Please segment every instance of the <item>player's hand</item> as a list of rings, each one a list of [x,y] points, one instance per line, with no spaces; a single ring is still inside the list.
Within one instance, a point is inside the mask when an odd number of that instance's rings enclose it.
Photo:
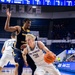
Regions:
[[[28,63],[26,61],[25,63],[26,67],[28,67]]]
[[[6,13],[7,17],[9,17],[10,19],[11,15],[11,11],[9,11],[9,7],[7,10],[6,8]]]
[[[26,44],[22,44],[20,48],[23,49],[27,47],[27,45]]]
[[[51,56],[55,58],[56,60],[56,54],[51,51],[48,51],[48,52],[50,55]]]

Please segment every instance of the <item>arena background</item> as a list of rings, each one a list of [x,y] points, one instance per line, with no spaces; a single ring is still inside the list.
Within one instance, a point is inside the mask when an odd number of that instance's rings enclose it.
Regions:
[[[6,19],[6,15],[5,11],[8,6],[13,12],[12,13],[11,22],[10,20],[10,25],[14,26],[15,25],[20,25],[21,27],[23,19],[28,18],[30,18],[32,22],[31,25],[31,30],[34,35],[37,36],[37,39],[42,41],[47,47],[57,55],[57,59],[56,60],[54,64],[56,65],[56,66],[60,71],[62,75],[75,75],[75,54],[74,56],[75,52],[75,7],[71,6],[50,6],[52,7],[46,6],[36,6],[36,8],[33,8],[32,5],[21,5],[15,4],[17,5],[9,4],[0,4],[0,58],[2,54],[1,53],[1,49],[4,42],[6,40],[9,38],[10,38],[10,33],[5,31],[4,32],[4,27]],[[9,62],[5,67],[3,70],[4,75],[5,73],[10,75],[12,73],[13,75],[14,68],[13,70],[14,66],[14,65]],[[31,71],[29,67],[25,67],[24,70],[23,74],[30,75],[31,75]],[[31,10],[29,10],[27,9],[31,8]],[[60,59],[58,59],[59,56]]]

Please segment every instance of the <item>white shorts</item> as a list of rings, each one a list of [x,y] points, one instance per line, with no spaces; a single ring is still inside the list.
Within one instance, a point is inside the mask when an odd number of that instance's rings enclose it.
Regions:
[[[11,64],[15,64],[14,58],[13,55],[6,54],[4,53],[1,58],[0,61],[0,67],[2,67],[3,68],[6,64],[7,66],[8,62],[13,63]]]
[[[61,75],[58,69],[52,64],[48,64],[44,62],[44,63],[39,66],[37,66],[37,70],[36,68],[34,75]]]

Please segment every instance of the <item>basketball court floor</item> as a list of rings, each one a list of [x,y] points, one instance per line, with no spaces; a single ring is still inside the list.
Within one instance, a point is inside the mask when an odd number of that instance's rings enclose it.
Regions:
[[[2,70],[2,74],[1,72],[0,75],[14,75],[14,68],[5,68]],[[23,74],[21,75],[31,75],[31,69],[29,68],[24,68],[23,70]],[[59,71],[61,72],[61,75],[75,75],[75,73],[67,72],[63,71]]]

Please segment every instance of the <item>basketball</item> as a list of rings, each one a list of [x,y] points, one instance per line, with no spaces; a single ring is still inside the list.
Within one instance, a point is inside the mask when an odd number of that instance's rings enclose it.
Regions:
[[[51,52],[47,52],[44,56],[44,61],[49,64],[54,62],[56,58],[56,55],[55,54]]]

